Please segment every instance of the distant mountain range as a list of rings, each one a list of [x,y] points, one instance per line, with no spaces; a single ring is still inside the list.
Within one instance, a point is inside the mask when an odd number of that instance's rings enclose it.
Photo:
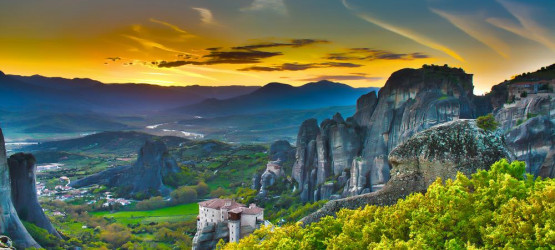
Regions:
[[[380,88],[356,88],[340,83],[323,80],[318,82],[313,82],[297,87],[281,83],[270,83],[258,89],[251,93],[223,100],[213,99],[208,99],[199,103],[185,106],[173,110],[195,115],[208,116],[216,116],[240,114],[251,114],[270,111],[285,110],[298,110],[315,109],[333,106],[348,106],[353,105],[358,97]]]
[[[195,85],[183,87],[172,86],[168,87],[146,84],[105,84],[95,80],[78,78],[68,79],[56,77],[52,78],[37,75],[31,76],[6,75],[0,71],[0,109],[19,111],[47,110],[66,113],[87,111],[114,114],[131,114],[144,113],[165,110],[185,105],[194,104],[209,98],[225,99],[249,93],[259,88],[258,86],[228,86],[216,87]]]

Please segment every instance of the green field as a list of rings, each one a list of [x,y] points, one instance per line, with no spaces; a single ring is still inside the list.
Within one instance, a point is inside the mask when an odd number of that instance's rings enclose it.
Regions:
[[[132,224],[141,223],[143,224],[153,222],[174,222],[185,221],[193,219],[198,215],[198,203],[189,203],[185,204],[153,210],[145,211],[122,211],[113,213],[107,212],[92,212],[91,215],[98,216],[102,216],[108,218],[114,218],[118,222],[124,224]]]

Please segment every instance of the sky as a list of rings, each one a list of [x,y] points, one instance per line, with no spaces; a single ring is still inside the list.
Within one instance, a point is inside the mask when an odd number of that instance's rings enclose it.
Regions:
[[[516,74],[532,71],[555,62],[555,0],[399,0],[379,1],[357,0],[92,0],[0,0],[0,70],[8,74],[56,76],[71,78],[90,78],[109,83],[147,83],[163,85],[263,85],[270,82],[280,82],[296,85],[325,79],[345,83],[355,87],[382,87],[390,74],[402,68],[417,68],[425,64],[450,65],[474,74],[475,94],[487,93],[492,86]]]

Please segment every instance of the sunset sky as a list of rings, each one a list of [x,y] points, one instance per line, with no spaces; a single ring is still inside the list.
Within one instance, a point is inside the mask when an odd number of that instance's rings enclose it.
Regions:
[[[322,79],[337,81],[358,87],[369,86],[382,86],[390,73],[405,67],[419,67],[423,64],[446,64],[463,68],[469,73],[473,73],[476,87],[475,93],[486,93],[491,87],[514,74],[534,70],[555,62],[555,0],[464,0],[400,0],[380,1],[356,0],[106,0],[26,0],[0,1],[0,70],[8,74],[58,76],[71,78],[86,77],[109,83],[139,82],[166,85],[261,85],[275,81],[297,85]]]

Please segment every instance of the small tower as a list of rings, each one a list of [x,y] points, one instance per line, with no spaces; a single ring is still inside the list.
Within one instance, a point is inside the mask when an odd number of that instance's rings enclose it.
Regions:
[[[228,216],[229,237],[229,242],[239,242],[240,238],[241,230],[241,211],[233,211],[237,209],[229,211]]]

